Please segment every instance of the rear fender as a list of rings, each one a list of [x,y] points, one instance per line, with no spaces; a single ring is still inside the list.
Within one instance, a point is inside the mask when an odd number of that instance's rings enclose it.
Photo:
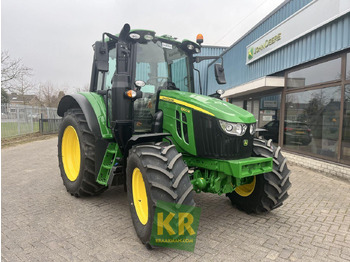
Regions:
[[[67,110],[71,108],[78,108],[80,107],[84,114],[91,132],[98,138],[109,139],[114,139],[111,130],[107,127],[106,120],[106,109],[105,104],[103,99],[100,95],[93,93],[78,93],[80,94],[67,95],[62,98],[60,102],[57,110],[57,114],[62,117]]]
[[[91,132],[93,132],[95,136],[100,138],[101,137],[101,133],[98,121],[95,113],[90,103],[83,95],[78,94],[75,94],[71,95],[67,95],[62,98],[58,106],[57,113],[59,116],[63,117],[65,112],[69,109],[74,108],[78,108],[80,107],[84,114],[87,121],[88,126]]]

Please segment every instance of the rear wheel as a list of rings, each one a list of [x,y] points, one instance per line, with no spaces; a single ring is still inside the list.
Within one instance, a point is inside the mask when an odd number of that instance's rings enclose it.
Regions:
[[[59,165],[64,185],[69,193],[77,197],[85,195],[95,195],[103,192],[106,188],[96,182],[95,175],[95,138],[88,126],[84,115],[81,109],[69,109],[65,114],[59,130],[58,141],[58,153]]]
[[[303,139],[302,142],[303,145],[309,145],[311,143],[312,139],[310,136],[309,138]]]
[[[271,172],[255,176],[251,183],[237,187],[234,192],[227,194],[234,206],[248,213],[260,213],[269,211],[281,206],[288,197],[287,191],[291,185],[289,178],[290,172],[286,164],[286,158],[283,157],[280,151],[281,147],[276,147],[272,144],[272,140],[267,141],[260,139],[254,139],[253,156],[264,157],[273,157],[273,171]]]
[[[162,201],[193,206],[195,205],[193,199],[193,188],[188,175],[188,169],[174,145],[160,143],[156,145],[144,145],[134,146],[130,151],[128,159],[126,172],[127,176],[127,191],[132,220],[137,234],[141,241],[148,246],[150,240],[157,201]]]

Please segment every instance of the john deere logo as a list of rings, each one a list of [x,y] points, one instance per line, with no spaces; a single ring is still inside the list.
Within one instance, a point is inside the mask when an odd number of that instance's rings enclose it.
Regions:
[[[261,39],[254,43],[255,47],[250,47],[248,50],[248,60],[252,60],[255,55],[255,59],[257,59],[263,55],[267,53],[261,51],[266,51],[265,49],[269,47],[271,51],[271,46],[275,45],[276,47],[276,42],[280,41],[282,38],[282,33],[278,33],[278,34],[273,36],[273,37],[265,39]]]
[[[252,47],[248,52],[248,60],[251,60],[253,57],[254,52],[254,48]]]
[[[246,138],[243,142],[244,147],[245,146],[248,146],[248,140]]]

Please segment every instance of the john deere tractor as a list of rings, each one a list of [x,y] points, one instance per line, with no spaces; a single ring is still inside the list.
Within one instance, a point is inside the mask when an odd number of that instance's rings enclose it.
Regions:
[[[216,98],[194,93],[194,62],[216,58],[198,56],[201,50],[201,38],[196,43],[188,40],[179,41],[168,35],[156,36],[154,31],[146,30],[130,30],[130,25],[126,24],[118,35],[104,33],[101,41],[95,42],[90,91],[63,97],[59,104],[58,113],[63,119],[59,132],[58,147],[59,165],[63,182],[68,192],[74,197],[98,195],[113,185],[124,185],[128,198],[133,223],[137,234],[143,243],[147,245],[150,239],[157,201],[161,201],[191,206],[195,205],[193,198],[194,193],[207,192],[227,196],[237,208],[249,213],[257,213],[266,212],[281,206],[288,196],[287,191],[290,187],[289,176],[290,172],[286,165],[286,159],[282,156],[280,147],[275,147],[270,141],[254,138],[256,127],[256,120],[252,114],[236,106]],[[215,73],[218,83],[225,83],[223,66],[219,63],[215,65]]]

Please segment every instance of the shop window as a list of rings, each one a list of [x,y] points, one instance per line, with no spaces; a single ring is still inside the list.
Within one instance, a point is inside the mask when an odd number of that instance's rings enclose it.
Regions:
[[[255,99],[257,100],[247,100],[247,108],[246,110],[251,113],[253,114],[256,119],[258,123],[258,127],[259,125],[259,100]]]
[[[348,53],[346,59],[346,79],[349,80],[350,80],[350,53]]]
[[[273,142],[278,143],[279,135],[279,120],[274,120],[269,122],[261,128],[267,130],[263,132],[261,132],[261,134],[266,140],[272,139]]]
[[[243,108],[243,101],[242,100],[240,101],[232,101],[232,105],[233,104],[241,108]]]
[[[345,88],[345,95],[344,114],[342,140],[342,159],[347,160],[345,161],[350,161],[350,85],[346,85]]]
[[[279,141],[279,129],[280,109],[281,94],[277,93],[276,94],[272,94],[261,98],[260,103],[260,107],[259,124],[258,126],[266,130],[258,134],[261,135],[266,139],[270,139],[277,144]]]
[[[286,148],[293,150],[310,153],[336,159],[338,150],[339,123],[340,117],[341,91],[341,86],[339,86],[325,88],[287,94],[285,107],[286,111],[285,116],[283,139]]]
[[[303,87],[330,81],[341,80],[341,58],[336,59],[332,60],[299,70],[292,72],[287,75],[287,89],[301,88]]]

